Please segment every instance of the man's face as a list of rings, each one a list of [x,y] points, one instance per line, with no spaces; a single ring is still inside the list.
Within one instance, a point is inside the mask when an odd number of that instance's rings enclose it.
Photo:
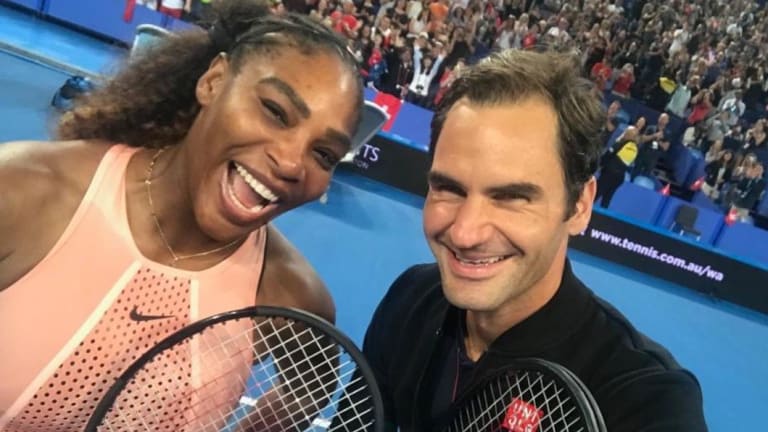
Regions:
[[[564,220],[567,213],[564,174],[558,151],[558,125],[556,113],[548,102],[538,98],[530,98],[515,103],[492,106],[479,106],[463,100],[458,102],[448,114],[437,144],[429,179],[429,189],[423,215],[425,235],[440,267],[444,291],[449,301],[458,307],[474,311],[492,313],[522,307],[540,291],[537,287],[560,283],[568,237],[583,231],[588,223],[594,191],[594,180],[588,182],[571,218]]]

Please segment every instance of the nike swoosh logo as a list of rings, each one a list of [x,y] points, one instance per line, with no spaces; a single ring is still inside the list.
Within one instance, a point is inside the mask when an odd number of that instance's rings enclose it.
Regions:
[[[173,315],[149,315],[139,314],[137,306],[134,306],[129,315],[131,319],[138,322],[165,319],[173,318]]]

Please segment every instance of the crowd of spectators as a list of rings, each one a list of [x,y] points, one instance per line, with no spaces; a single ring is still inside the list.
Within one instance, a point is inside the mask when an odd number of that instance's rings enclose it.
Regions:
[[[768,152],[766,125],[768,94],[768,22],[764,0],[461,0],[270,0],[276,13],[291,11],[309,15],[349,38],[349,47],[359,59],[361,73],[367,85],[428,109],[433,108],[464,65],[473,63],[497,49],[552,49],[571,52],[580,58],[584,74],[612,100],[604,137],[607,151],[617,147],[616,139],[625,139],[624,131],[630,124],[636,131],[637,158],[626,169],[630,180],[646,175],[674,183],[666,155],[671,146],[683,145],[706,158],[706,174],[696,186],[726,211],[736,211],[743,220],[764,195]],[[142,0],[148,5],[191,20],[201,19],[214,0]],[[631,117],[621,108],[626,101],[639,102],[662,114],[657,118]]]

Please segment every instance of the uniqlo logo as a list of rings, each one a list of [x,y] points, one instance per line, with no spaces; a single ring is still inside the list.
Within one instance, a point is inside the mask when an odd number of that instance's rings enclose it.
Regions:
[[[508,406],[502,428],[511,432],[537,432],[539,427],[540,421],[543,416],[543,412],[533,405],[522,400],[515,398],[509,406]]]

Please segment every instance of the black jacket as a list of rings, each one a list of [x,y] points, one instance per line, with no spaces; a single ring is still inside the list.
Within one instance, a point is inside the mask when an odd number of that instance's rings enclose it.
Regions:
[[[737,188],[738,195],[736,201],[733,203],[738,207],[746,209],[753,209],[759,200],[766,188],[766,180],[762,178],[744,178],[738,183]]]
[[[695,376],[680,367],[666,350],[640,333],[614,308],[598,298],[573,275],[568,264],[559,290],[550,302],[529,318],[502,334],[477,362],[473,374],[502,365],[507,358],[538,357],[558,363],[573,371],[589,388],[599,405],[610,432],[698,432],[707,430],[703,416],[701,391]],[[439,270],[435,264],[411,267],[396,280],[378,307],[366,333],[363,350],[373,369],[382,390],[389,430],[399,427],[402,432],[434,430],[428,421],[432,397],[424,380],[438,340],[443,336],[443,325],[447,317],[459,311],[449,304],[442,293]],[[471,377],[468,388],[474,383]]]
[[[720,169],[724,166],[724,162],[720,160],[716,160],[711,162],[705,166],[705,181],[709,186],[713,187],[717,187],[718,185],[717,181]],[[723,173],[722,183],[726,183],[730,181],[732,173],[732,169],[728,166]]]

